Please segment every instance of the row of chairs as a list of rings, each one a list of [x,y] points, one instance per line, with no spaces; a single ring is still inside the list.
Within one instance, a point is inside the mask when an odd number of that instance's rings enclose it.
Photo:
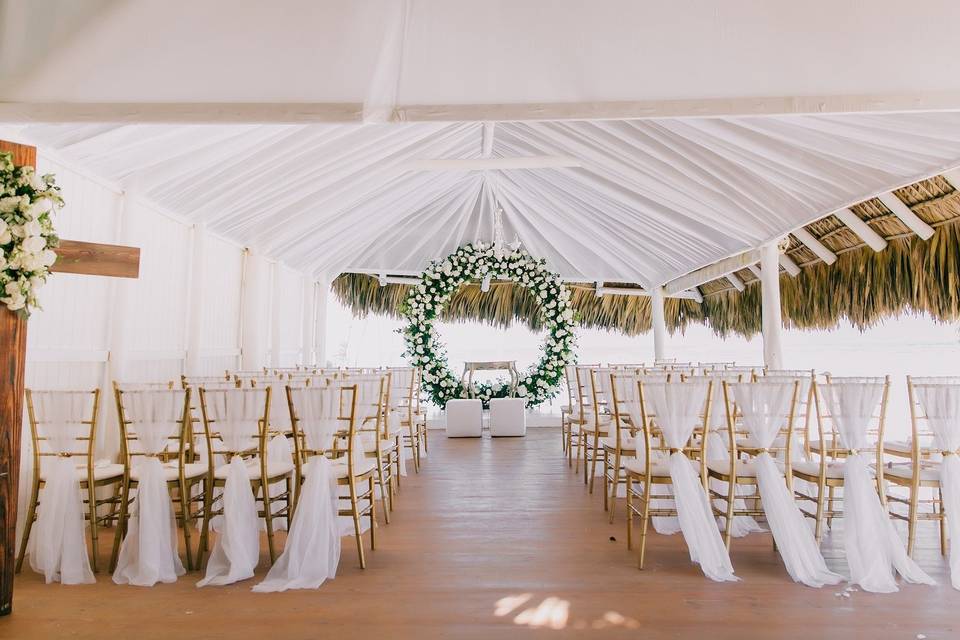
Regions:
[[[105,526],[117,526],[109,569],[114,572],[146,459],[159,459],[184,541],[187,569],[199,569],[209,548],[211,520],[223,514],[223,490],[229,470],[227,462],[236,457],[243,460],[266,532],[271,562],[276,559],[275,523],[288,524],[296,509],[309,458],[320,454],[334,462],[338,485],[343,486],[340,515],[353,519],[360,566],[367,566],[361,539],[360,518],[369,518],[370,544],[374,547],[377,510],[388,525],[401,480],[406,450],[417,471],[427,443],[425,417],[419,409],[419,370],[400,368],[367,373],[345,373],[307,385],[296,381],[263,383],[184,378],[179,386],[169,383],[113,384],[120,436],[120,456],[116,462],[95,459],[101,396],[100,389],[81,391],[26,389],[26,399],[33,449],[33,477],[26,521],[17,561],[18,572],[28,552],[34,565],[31,543],[33,526],[45,508],[44,490],[55,459],[71,459],[84,505],[84,518],[90,524],[93,572],[99,565],[98,530]],[[330,407],[334,395],[336,412],[324,418],[332,426],[322,443],[309,436],[319,407]],[[200,523],[200,538],[195,548],[191,538],[191,528]]]
[[[913,556],[918,522],[938,522],[942,554],[947,552],[947,524],[941,468],[944,458],[960,453],[960,377],[907,378],[912,436],[909,441],[886,441],[884,432],[890,388],[889,378],[842,378],[805,371],[740,371],[732,367],[689,373],[663,368],[600,367],[596,365],[571,367],[567,373],[571,404],[564,411],[564,443],[570,464],[584,463],[584,481],[592,488],[597,460],[601,461],[605,507],[613,523],[618,491],[626,490],[627,546],[633,548],[635,519],[641,520],[639,563],[643,566],[648,526],[676,516],[671,473],[666,473],[666,460],[679,451],[691,460],[719,523],[727,550],[733,536],[758,529],[755,518],[769,518],[758,489],[758,456],[770,454],[800,515],[813,520],[813,538],[819,547],[825,526],[845,516],[845,495],[849,495],[850,464],[866,461],[871,485],[888,523],[890,518],[907,522],[906,555]],[[686,419],[691,429],[682,444],[672,442],[663,427],[677,416],[656,415],[669,395],[686,396]],[[757,424],[770,431],[768,442],[757,438]],[[885,589],[867,579],[863,588]],[[848,513],[847,518],[861,517],[863,512]],[[850,529],[864,524],[844,521]]]

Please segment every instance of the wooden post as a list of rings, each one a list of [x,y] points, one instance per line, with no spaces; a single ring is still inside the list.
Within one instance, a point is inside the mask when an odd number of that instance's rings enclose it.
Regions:
[[[760,271],[762,304],[762,328],[764,363],[769,370],[783,369],[782,346],[782,319],[780,289],[779,260],[780,250],[777,242],[772,242],[761,247],[761,267]]]
[[[667,335],[665,320],[665,310],[664,289],[659,286],[654,286],[651,290],[650,300],[652,328],[654,343],[654,353],[655,361],[659,361],[665,359],[665,350]]]
[[[0,311],[0,548],[0,616],[9,615],[12,610],[14,567],[15,562],[17,503],[20,460],[20,442],[22,427],[27,323],[24,317],[1,306]],[[0,141],[0,151],[12,152],[14,164],[36,166],[36,148]]]

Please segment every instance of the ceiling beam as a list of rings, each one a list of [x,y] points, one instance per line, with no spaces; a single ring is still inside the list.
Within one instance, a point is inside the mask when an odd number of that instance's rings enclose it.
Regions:
[[[837,259],[837,255],[827,247],[811,233],[802,227],[793,231],[792,234],[796,239],[808,248],[819,258],[828,265],[833,264]]]
[[[758,264],[752,264],[747,267],[751,272],[758,280],[762,278],[762,273],[760,268]]]
[[[960,192],[960,168],[956,168],[945,172],[942,175],[947,182],[957,191]]]
[[[731,272],[725,276],[729,282],[737,291],[741,292],[745,290],[745,284],[735,273]]]
[[[458,159],[430,159],[412,160],[404,165],[402,169],[414,171],[472,171],[495,170],[557,168],[566,167],[581,167],[580,161],[570,156],[560,156],[547,155],[543,156],[514,157],[508,158],[493,157]]]
[[[609,287],[601,286],[596,289],[597,296],[612,295],[618,295],[644,297],[649,297],[651,294],[649,290],[625,287]],[[702,295],[695,289],[679,292],[665,297],[679,299],[690,299],[698,302],[702,302]]]
[[[488,158],[492,156],[493,147],[495,132],[495,122],[484,122],[482,126],[481,141],[481,156],[484,158]]]
[[[799,275],[802,269],[788,256],[784,254],[779,254],[779,263],[791,277],[795,277]]]
[[[755,263],[759,260],[759,250],[752,250],[719,261],[715,263],[689,273],[664,284],[665,295],[669,296],[681,292],[722,277]]]
[[[881,251],[887,247],[887,241],[877,233],[865,222],[848,208],[843,208],[834,212],[834,215],[876,252]]]
[[[936,231],[921,219],[891,191],[877,195],[878,199],[906,226],[924,240],[928,240]]]

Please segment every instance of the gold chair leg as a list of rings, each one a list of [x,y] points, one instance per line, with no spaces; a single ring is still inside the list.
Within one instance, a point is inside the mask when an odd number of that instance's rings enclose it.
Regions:
[[[645,485],[642,499],[643,509],[641,525],[639,558],[638,567],[641,571],[644,567],[646,544],[647,539],[648,527],[650,521],[649,510],[651,487]]]
[[[193,556],[192,552],[187,507],[189,503],[189,483],[185,482],[181,483],[178,481],[180,496],[180,523],[183,530],[187,564],[186,568],[189,572],[193,570]]]
[[[816,507],[815,536],[818,547],[822,541],[824,514],[824,494],[827,489],[823,486],[818,484],[816,500]]]
[[[28,509],[27,518],[25,522],[25,528],[22,536],[20,548],[16,563],[15,571],[18,575],[21,571],[27,548],[29,539],[36,516],[39,493],[39,481],[35,479],[31,492],[30,505]]]
[[[631,478],[628,474],[626,481],[627,492],[626,496],[627,536],[627,549],[632,551],[633,525],[633,519],[634,515],[633,508],[633,495],[632,491],[633,483]]]
[[[129,479],[124,482],[120,492],[121,497],[117,519],[117,524],[114,534],[113,546],[109,568],[111,574],[115,571],[118,560],[121,543],[126,533],[128,518],[128,505],[131,481]]]
[[[270,487],[269,480],[261,482],[262,499],[264,511],[264,520],[266,528],[268,541],[268,547],[271,565],[275,562],[276,556],[272,515],[272,509],[269,491]]]
[[[88,481],[88,509],[90,524],[92,554],[91,567],[93,572],[97,573],[99,569],[98,564],[99,551],[98,540],[97,512],[96,489],[95,484]]]
[[[356,493],[355,480],[351,477],[348,481],[349,494],[350,494],[351,511],[355,532],[355,537],[359,559],[361,569],[365,569],[366,565],[362,541],[359,514],[359,507]]]
[[[202,571],[205,552],[209,550],[209,534],[211,514],[213,507],[213,496],[215,489],[215,483],[209,478],[204,480],[204,500],[203,515],[200,539],[198,543],[197,560],[197,569]]]
[[[376,508],[376,504],[374,492],[374,479],[372,476],[368,479],[369,499],[369,508],[370,506],[369,517],[371,551],[372,550],[376,549],[376,529],[377,525],[375,516]]]
[[[919,496],[919,488],[915,489],[911,486],[908,507],[908,522],[907,520],[908,531],[907,554],[912,557],[914,548],[917,522],[917,516]]]
[[[615,453],[613,469],[612,470],[613,475],[613,479],[609,501],[610,508],[609,511],[609,523],[613,525],[617,498],[617,494],[620,482],[619,476],[621,461],[619,450]]]
[[[944,505],[942,491],[942,487],[938,489],[938,500],[940,507],[939,529],[941,554],[945,557],[948,553],[948,543],[946,525],[947,524],[946,519],[947,515],[944,510]]]
[[[726,501],[725,523],[724,530],[724,543],[728,553],[730,552],[732,534],[734,511],[735,507],[736,485],[733,481],[727,482],[728,487]]]

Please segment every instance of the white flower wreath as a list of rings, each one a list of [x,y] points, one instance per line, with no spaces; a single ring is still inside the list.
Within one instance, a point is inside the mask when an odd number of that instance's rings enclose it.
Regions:
[[[539,363],[519,377],[517,395],[526,398],[530,407],[553,398],[564,375],[564,367],[573,362],[574,315],[570,305],[570,292],[558,275],[549,271],[543,259],[535,259],[519,249],[501,256],[493,246],[468,244],[459,248],[445,259],[431,263],[422,275],[420,283],[414,286],[401,311],[410,323],[403,329],[406,345],[406,354],[412,365],[423,369],[423,388],[435,405],[442,407],[451,399],[468,397],[469,391],[450,369],[444,349],[438,342],[433,323],[441,314],[451,296],[466,282],[485,279],[508,279],[525,287],[537,298],[542,321],[547,333]],[[510,392],[510,383],[500,380],[492,384],[476,384],[477,396],[486,404],[491,398],[506,397]]]
[[[0,153],[0,300],[9,310],[28,315],[31,309],[39,307],[36,293],[44,283],[57,256],[53,249],[60,244],[52,223],[52,212],[64,205],[52,175],[38,176],[32,166],[14,166],[12,153]]]

